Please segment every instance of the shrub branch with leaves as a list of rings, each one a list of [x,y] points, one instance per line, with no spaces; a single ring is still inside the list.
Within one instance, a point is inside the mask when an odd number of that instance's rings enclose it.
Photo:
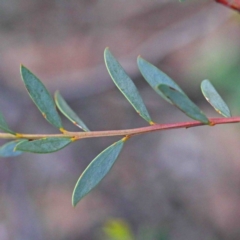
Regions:
[[[14,132],[9,127],[1,113],[0,114],[0,129],[4,132],[0,134],[0,138],[9,139],[15,139],[3,145],[0,149],[0,156],[4,157],[17,156],[23,152],[42,153],[49,153],[57,151],[65,147],[73,142],[84,138],[122,136],[123,138],[109,146],[97,156],[92,161],[80,176],[75,186],[72,197],[73,207],[102,180],[110,170],[118,157],[123,147],[129,138],[137,135],[157,131],[170,129],[195,127],[204,125],[213,126],[217,124],[234,123],[240,122],[240,117],[232,117],[228,107],[209,80],[204,80],[201,85],[201,89],[204,96],[219,114],[223,115],[225,118],[207,118],[203,112],[193,103],[179,86],[168,76],[150,63],[138,56],[137,64],[142,75],[152,88],[166,101],[174,105],[195,121],[175,123],[171,124],[158,124],[153,122],[143,101],[135,85],[108,48],[106,48],[104,54],[105,63],[108,71],[114,83],[141,117],[148,122],[149,126],[138,128],[122,130],[96,131],[90,131],[85,124],[70,107],[57,90],[53,99],[46,88],[40,80],[24,66],[21,66],[21,76],[27,90],[31,98],[41,112],[44,118],[55,127],[59,129],[60,133],[56,134],[26,134]],[[68,131],[63,127],[61,119],[55,106],[64,115],[76,126],[83,130],[80,132],[72,132]]]

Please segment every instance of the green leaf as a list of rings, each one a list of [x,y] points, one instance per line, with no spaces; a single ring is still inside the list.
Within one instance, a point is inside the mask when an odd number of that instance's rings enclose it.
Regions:
[[[106,66],[109,73],[113,81],[118,88],[132,105],[139,115],[151,124],[153,123],[144,103],[135,85],[128,75],[127,75],[125,71],[116,59],[112,54],[108,48],[106,48],[104,52],[104,57]]]
[[[145,79],[154,90],[163,98],[170,103],[172,102],[167,98],[159,91],[158,87],[160,84],[164,84],[177,90],[183,94],[185,94],[182,90],[170,77],[153,65],[139,56],[137,60],[138,66],[141,73]]]
[[[39,153],[49,153],[57,151],[65,147],[71,143],[72,142],[71,138],[50,137],[48,138],[44,138],[37,140],[30,141],[26,141],[21,143],[16,146],[15,150],[18,150],[26,152]]]
[[[5,144],[0,147],[0,157],[10,157],[17,156],[21,154],[23,153],[20,151],[16,151],[14,150],[17,144],[19,144],[19,143],[27,141],[28,140],[14,140],[16,141],[12,141]]]
[[[76,206],[78,202],[96,186],[106,175],[110,170],[115,162],[120,153],[125,141],[124,138],[119,141],[111,145],[99,154],[88,166],[81,175],[76,184],[73,192],[72,201],[73,206]]]
[[[41,81],[32,73],[25,67],[21,65],[21,73],[22,79],[29,94],[31,98],[41,112],[45,119],[49,122],[56,127],[60,129],[62,128],[62,123],[59,115],[57,111],[53,100],[48,91]]]
[[[10,134],[15,134],[15,132],[9,129],[8,125],[5,120],[1,112],[0,113],[0,129],[4,131],[5,132],[12,133]]]
[[[231,113],[227,105],[219,94],[209,80],[203,80],[201,84],[201,89],[203,94],[206,99],[213,107],[218,113],[226,117],[231,117]]]
[[[169,99],[172,103],[188,116],[191,118],[206,124],[209,124],[209,120],[207,118],[199,108],[184,94],[173,88],[172,88],[167,85],[162,84],[158,86],[159,90],[163,93],[165,97]]]
[[[84,131],[90,131],[85,124],[77,115],[70,107],[67,103],[63,98],[59,92],[60,91],[56,91],[54,97],[55,95],[55,102],[58,108],[72,123],[80,128]]]

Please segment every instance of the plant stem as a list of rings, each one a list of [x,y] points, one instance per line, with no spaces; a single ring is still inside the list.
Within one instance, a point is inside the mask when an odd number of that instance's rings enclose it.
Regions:
[[[184,122],[168,124],[155,124],[150,126],[138,128],[121,130],[94,131],[88,132],[73,132],[65,131],[64,133],[60,134],[28,134],[18,133],[14,135],[7,133],[0,133],[0,138],[5,139],[27,139],[31,140],[44,138],[51,137],[69,137],[75,139],[73,140],[77,140],[85,138],[104,137],[117,136],[128,136],[130,137],[135,135],[147,133],[156,131],[172,129],[183,128],[187,128],[201,126],[212,126],[220,124],[235,123],[239,123],[240,121],[240,117],[232,117],[230,118],[209,118],[209,120],[211,124],[207,125],[198,121]]]

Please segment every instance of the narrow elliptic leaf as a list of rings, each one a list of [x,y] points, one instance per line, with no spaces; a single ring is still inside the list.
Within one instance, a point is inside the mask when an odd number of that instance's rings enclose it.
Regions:
[[[169,99],[172,103],[174,105],[177,107],[188,116],[191,118],[206,124],[209,124],[209,120],[207,118],[199,108],[184,94],[175,89],[170,87],[167,85],[162,84],[158,86],[159,90],[165,95],[165,97]]]
[[[152,124],[152,121],[150,116],[142,99],[135,85],[128,75],[127,75],[125,71],[116,59],[112,54],[108,48],[106,48],[104,52],[104,57],[106,66],[109,73],[112,79],[115,84],[131,104],[140,116],[145,119],[145,120],[151,124]]]
[[[61,137],[61,138],[54,137],[51,137],[47,138],[43,138],[38,140],[28,141],[23,142],[19,144],[15,147],[15,150],[24,151],[24,152],[41,153],[49,153],[57,151],[63,148],[72,142],[71,138],[65,138]]]
[[[41,81],[32,73],[25,67],[21,65],[21,73],[22,79],[29,94],[33,101],[41,112],[45,119],[49,122],[56,127],[60,129],[62,128],[62,123],[59,115],[56,109],[53,99],[50,95],[48,91]]]
[[[8,125],[5,120],[1,112],[0,113],[0,129],[4,131],[5,132],[13,134],[15,134],[15,132],[9,129]]]
[[[72,201],[73,206],[77,206],[75,205],[98,184],[106,175],[112,167],[116,160],[124,144],[125,140],[123,139],[111,145],[99,154],[88,166],[81,175],[76,184],[73,192]]]
[[[23,153],[20,151],[15,151],[15,149],[16,145],[22,142],[28,141],[26,140],[14,140],[16,141],[12,141],[5,144],[0,147],[0,157],[10,157],[17,156],[21,154]]]
[[[201,84],[201,89],[203,94],[206,99],[213,107],[218,113],[226,117],[231,117],[231,113],[227,105],[219,94],[209,80],[203,80]]]
[[[72,123],[80,128],[84,131],[90,131],[85,124],[77,115],[70,107],[67,103],[63,98],[59,92],[60,91],[56,91],[54,96],[55,98],[55,102],[58,108]]]
[[[177,90],[183,94],[185,94],[182,90],[170,77],[153,65],[144,59],[139,56],[137,60],[138,66],[141,73],[145,79],[154,90],[162,97],[167,101],[171,103],[172,102],[167,98],[159,91],[158,87],[160,84],[164,84]]]

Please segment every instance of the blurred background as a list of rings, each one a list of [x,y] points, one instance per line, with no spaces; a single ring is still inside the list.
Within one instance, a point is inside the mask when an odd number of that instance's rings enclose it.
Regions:
[[[218,116],[204,99],[200,91],[200,84],[203,79],[209,79],[228,103],[233,115],[240,115],[240,15],[236,12],[216,3],[212,0],[187,0],[181,3],[176,0],[57,0],[9,0],[0,2],[0,108],[12,129],[26,133],[53,133],[57,131],[45,121],[30,99],[20,78],[19,69],[20,62],[26,66],[40,78],[52,93],[58,89],[91,130],[104,130],[134,128],[146,125],[112,83],[104,65],[103,56],[104,48],[108,46],[112,52],[119,60],[138,87],[154,121],[160,123],[171,123],[189,120],[181,112],[162,100],[146,83],[137,68],[136,59],[139,54],[165,72],[176,81],[203,110],[210,118]],[[0,240],[40,240],[45,239],[62,240],[213,240],[240,239],[240,125],[234,124],[210,127],[202,127],[159,132],[135,137],[126,145],[113,169],[95,190],[83,199],[75,209],[71,206],[71,196],[74,185],[83,170],[96,155],[119,138],[110,138],[88,139],[77,142],[57,153],[44,155],[24,154],[19,157],[0,160]],[[64,127],[69,130],[79,131],[63,118]]]

